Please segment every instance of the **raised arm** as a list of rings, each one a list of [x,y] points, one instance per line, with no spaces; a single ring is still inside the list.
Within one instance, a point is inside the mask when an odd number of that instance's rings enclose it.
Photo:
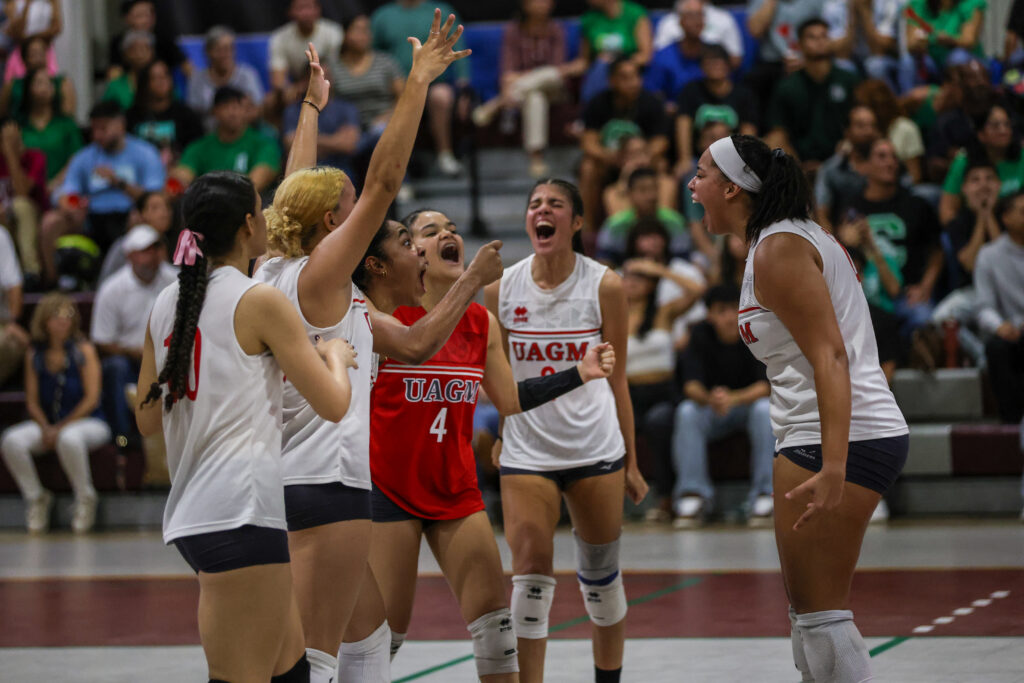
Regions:
[[[767,237],[755,251],[756,296],[764,306],[775,313],[791,334],[813,370],[821,427],[823,465],[821,471],[787,494],[788,499],[809,498],[806,511],[797,521],[793,529],[799,529],[819,512],[836,509],[842,499],[845,476],[851,414],[851,386],[847,354],[825,279],[819,254],[810,243],[802,237],[783,233]]]
[[[309,42],[306,55],[310,63],[310,76],[306,94],[303,101],[297,126],[290,148],[285,169],[286,176],[299,169],[315,166],[317,161],[317,142],[319,113],[328,104],[330,89],[330,82],[326,80],[317,52],[313,44]],[[284,73],[281,73],[282,80],[286,80]]]
[[[462,25],[453,31],[454,14],[441,26],[441,12],[435,11],[428,40],[424,45],[416,38],[409,38],[413,51],[413,64],[405,87],[389,123],[372,155],[362,195],[348,218],[317,245],[299,279],[299,298],[303,299],[306,292],[314,294],[323,288],[346,286],[396,196],[404,178],[425,104],[428,87],[453,62],[469,55],[469,50],[454,52],[452,48],[463,32]],[[293,153],[300,145],[297,132]],[[302,114],[309,117],[309,110]]]
[[[372,303],[368,301],[373,329],[374,351],[408,364],[420,364],[429,359],[443,347],[478,290],[501,276],[502,268],[500,253],[501,241],[496,241],[483,246],[468,268],[435,307],[411,326],[407,326],[391,316],[372,307]]]

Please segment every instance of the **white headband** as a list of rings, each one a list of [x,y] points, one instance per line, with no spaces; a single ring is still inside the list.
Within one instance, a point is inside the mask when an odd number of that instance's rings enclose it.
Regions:
[[[753,193],[759,193],[762,187],[762,181],[743,160],[739,154],[731,138],[727,136],[716,141],[710,145],[709,150],[713,159],[718,167],[727,178],[746,191]]]

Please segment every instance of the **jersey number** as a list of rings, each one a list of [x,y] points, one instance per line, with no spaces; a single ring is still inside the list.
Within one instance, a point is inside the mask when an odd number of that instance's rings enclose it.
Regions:
[[[193,352],[193,362],[195,383],[192,387],[192,376],[188,377],[186,389],[186,397],[190,400],[195,401],[197,397],[200,370],[202,337],[200,329],[197,326],[195,334]],[[170,347],[171,335],[169,334],[165,339],[163,343],[164,347]]]
[[[437,436],[437,443],[442,443],[443,439],[447,432],[445,425],[447,407],[443,407],[436,416],[428,432]]]

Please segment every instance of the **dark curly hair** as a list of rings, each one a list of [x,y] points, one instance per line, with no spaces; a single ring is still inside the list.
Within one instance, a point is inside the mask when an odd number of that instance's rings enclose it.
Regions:
[[[746,235],[748,243],[754,244],[762,230],[774,223],[783,220],[810,219],[812,200],[811,189],[805,174],[796,160],[790,155],[772,150],[763,142],[755,137],[744,135],[733,135],[731,138],[742,160],[763,182],[759,193],[748,193],[752,203],[752,212],[747,224]]]
[[[186,394],[198,321],[203,307],[209,275],[208,268],[211,260],[223,257],[231,252],[235,245],[237,231],[245,224],[247,216],[256,214],[256,190],[250,179],[238,173],[222,171],[203,174],[190,185],[183,198],[183,215],[188,228],[203,237],[200,245],[203,255],[197,257],[193,265],[182,265],[178,276],[179,290],[170,342],[165,362],[156,381],[150,387],[143,405],[159,399],[163,393],[161,385],[167,384],[168,391],[164,398],[164,408],[169,411],[176,401]]]

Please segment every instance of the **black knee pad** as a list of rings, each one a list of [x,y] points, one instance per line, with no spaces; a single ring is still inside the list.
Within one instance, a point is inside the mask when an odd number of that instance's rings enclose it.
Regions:
[[[271,683],[309,683],[310,677],[310,665],[305,652],[302,656],[290,670],[280,675],[271,677]]]

